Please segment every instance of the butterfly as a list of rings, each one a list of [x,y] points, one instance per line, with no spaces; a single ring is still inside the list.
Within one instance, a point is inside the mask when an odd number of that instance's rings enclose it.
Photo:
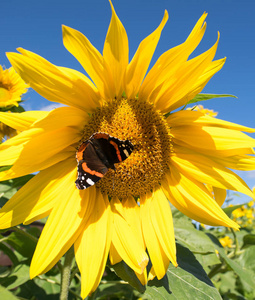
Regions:
[[[109,168],[115,170],[115,163],[119,163],[123,161],[128,158],[131,154],[134,148],[133,144],[128,140],[121,140],[106,133],[102,132],[96,132],[87,140],[81,143],[78,150],[76,154],[76,158],[78,165],[78,174],[77,179],[75,182],[77,188],[82,190],[88,188],[93,185],[101,179],[107,172]]]

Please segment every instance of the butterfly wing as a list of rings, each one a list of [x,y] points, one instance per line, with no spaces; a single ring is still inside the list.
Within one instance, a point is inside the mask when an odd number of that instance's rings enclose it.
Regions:
[[[85,189],[93,185],[98,181],[105,175],[108,170],[108,168],[106,167],[98,156],[93,145],[90,141],[85,141],[87,142],[82,143],[76,155],[76,156],[78,163],[78,176],[76,181],[75,182],[77,188],[80,189]]]
[[[110,135],[105,133],[95,133],[91,138],[92,141],[97,153],[100,158],[108,168],[116,169],[114,167],[114,163],[119,163],[127,159],[132,152],[134,147],[132,143],[128,140],[121,140]]]
[[[77,189],[85,189],[93,185],[103,177],[107,172],[109,168],[115,170],[114,163],[119,163],[127,159],[132,152],[134,148],[132,143],[128,140],[123,141],[117,138],[113,137],[106,133],[100,132],[96,132],[86,141],[81,144],[76,154],[76,158],[78,163],[78,177],[75,182]]]

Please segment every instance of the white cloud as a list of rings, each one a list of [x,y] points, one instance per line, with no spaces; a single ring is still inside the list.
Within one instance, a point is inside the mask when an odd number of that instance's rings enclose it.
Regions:
[[[251,170],[253,171],[247,171],[246,176],[248,177],[246,178],[251,178],[251,179],[255,178],[255,170]]]

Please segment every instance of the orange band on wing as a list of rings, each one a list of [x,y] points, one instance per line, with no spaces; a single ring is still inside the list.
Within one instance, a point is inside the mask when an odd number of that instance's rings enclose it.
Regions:
[[[86,148],[88,144],[89,143],[82,143],[78,150],[76,154],[76,159],[79,161],[83,160],[83,153]]]
[[[82,162],[82,167],[85,172],[91,174],[89,175],[94,175],[101,178],[105,175],[101,173],[90,169],[85,162],[83,164]]]
[[[122,160],[118,146],[115,142],[111,141],[110,140],[110,145],[111,143],[114,147],[116,151],[116,153],[120,162],[122,161]]]

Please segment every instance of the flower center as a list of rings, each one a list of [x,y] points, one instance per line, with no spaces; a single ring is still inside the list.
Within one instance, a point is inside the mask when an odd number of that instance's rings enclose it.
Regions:
[[[5,88],[0,85],[0,103],[2,102],[3,104],[6,100],[7,102],[10,98],[10,92]],[[1,103],[0,105],[1,107]]]
[[[136,99],[127,99],[123,98],[120,100],[114,100],[97,109],[84,129],[83,140],[88,139],[94,132],[105,132],[116,138],[123,140],[130,140],[134,146],[132,154],[124,161],[115,165],[116,171],[110,169],[107,173],[96,185],[103,193],[107,193],[110,196],[117,196],[120,200],[130,195],[137,197],[151,190],[160,183],[163,175],[168,168],[169,156],[171,149],[171,139],[170,130],[163,115],[154,109],[153,105]]]

